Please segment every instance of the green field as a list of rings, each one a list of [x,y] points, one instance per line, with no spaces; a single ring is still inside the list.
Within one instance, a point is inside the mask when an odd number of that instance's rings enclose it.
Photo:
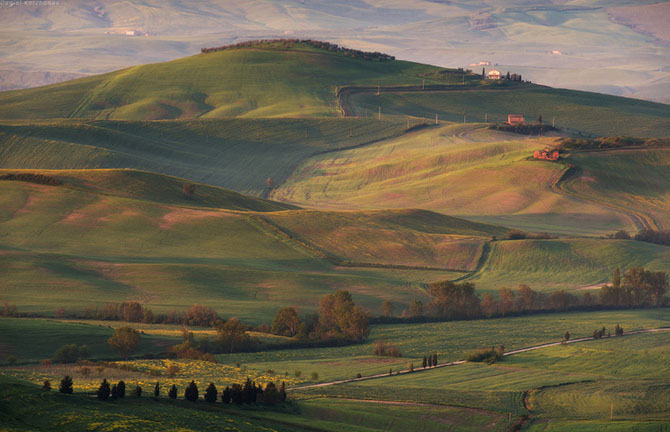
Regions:
[[[212,120],[198,119],[148,122],[144,121],[72,120],[29,121],[20,120],[0,122],[0,168],[80,169],[93,168],[132,168],[178,176],[259,196],[267,190],[267,178],[272,178],[275,185],[281,184],[302,160],[314,154],[329,150],[345,148],[400,135],[406,130],[405,121],[378,121],[359,119],[236,119],[228,118]]]
[[[92,326],[87,324],[74,322],[68,323],[42,319],[20,319],[0,317],[0,348],[2,348],[2,355],[0,362],[6,364],[8,356],[13,356],[17,363],[28,363],[51,358],[59,347],[69,344],[85,345],[90,349],[91,359],[107,359],[118,358],[118,354],[110,349],[107,342],[114,332],[111,328],[100,326]],[[146,335],[141,338],[141,343],[138,348],[139,353],[156,354],[165,352],[169,346],[173,345],[180,338],[161,335]]]
[[[74,376],[76,392],[91,392],[103,377],[142,385],[146,392],[158,379],[165,389],[173,382],[181,388],[194,377],[201,387],[211,380],[221,387],[249,376],[260,382],[285,380],[289,385],[311,383],[310,374],[317,371],[320,381],[355,377],[356,372],[366,375],[404,368],[408,360],[420,365],[420,357],[427,352],[438,352],[440,362],[461,359],[468,353],[483,346],[503,344],[509,350],[559,340],[566,329],[574,338],[589,335],[593,328],[619,323],[627,330],[667,326],[670,318],[666,309],[605,312],[585,312],[460,322],[375,326],[369,340],[383,339],[399,346],[405,356],[398,359],[376,358],[370,355],[372,344],[327,348],[218,355],[218,364],[184,360],[135,360],[130,362],[139,372],[110,368],[100,371],[93,366],[89,375],[83,376],[79,366],[16,366],[0,368],[6,425],[17,430],[53,427],[67,417],[72,428],[91,428],[93,419],[125,418],[124,427],[139,430],[153,430],[163,425],[189,424],[191,428],[206,430],[212,422],[240,420],[255,426],[275,421],[275,429],[288,424],[295,430],[308,426],[318,430],[405,430],[419,423],[427,430],[437,430],[446,423],[458,430],[480,430],[483,424],[492,430],[507,430],[509,420],[518,421],[520,415],[531,413],[530,428],[562,427],[576,423],[583,427],[605,420],[610,400],[615,402],[616,421],[619,426],[634,421],[657,426],[667,423],[667,378],[669,336],[667,332],[627,336],[553,347],[511,356],[496,365],[466,364],[347,384],[291,391],[291,396],[297,401],[287,410],[271,411],[230,407],[210,407],[176,402],[129,399],[105,404],[80,396],[40,395],[36,385],[46,378],[56,382],[65,373]],[[96,344],[90,337],[93,329],[110,330],[87,324],[60,323],[48,320],[3,319],[0,324],[28,329],[38,323],[44,323],[31,333],[41,339],[51,332],[70,335],[68,342]],[[12,392],[30,404],[34,396],[51,402],[39,404],[44,413],[38,418],[26,419],[25,412],[8,396]],[[179,372],[173,377],[149,375],[147,371],[163,372],[168,365],[179,365]],[[400,406],[380,402],[348,401],[340,398],[409,402]],[[590,398],[579,412],[570,409],[584,398]],[[161,417],[148,414],[147,410],[154,412],[171,411]],[[20,340],[21,347],[29,346],[31,339]],[[3,346],[16,345],[19,341],[11,340]],[[107,417],[111,408],[117,417]],[[72,330],[89,327],[89,332]],[[32,384],[16,381],[17,376]]]
[[[670,199],[668,192],[670,185],[670,149],[647,149],[645,150],[618,150],[602,152],[578,152],[570,157],[580,169],[576,175],[559,184],[560,189],[590,202],[599,203],[637,215],[651,229],[668,229],[670,225]]]
[[[604,420],[609,418],[611,404],[617,421],[639,420],[644,421],[667,422],[670,405],[667,376],[670,335],[664,332],[600,340],[553,347],[506,357],[504,361],[491,365],[469,363],[390,377],[318,388],[298,390],[298,394],[303,395],[385,400],[408,401],[474,407],[516,414],[530,413],[537,424],[558,419],[581,420]]]
[[[616,267],[625,268],[641,266],[658,271],[669,271],[670,251],[667,247],[638,241],[573,238],[569,239],[500,241],[492,244],[486,261],[479,271],[467,279],[483,290],[493,290],[504,286],[509,288],[524,284],[543,291],[563,289],[597,288],[611,281],[612,273]]]
[[[365,110],[376,111],[381,105],[382,113],[393,116],[409,116],[432,119],[438,114],[441,120],[463,122],[465,114],[467,122],[484,122],[487,114],[489,122],[505,122],[509,113],[523,114],[527,123],[536,122],[541,114],[545,123],[554,123],[558,127],[591,135],[609,136],[622,135],[648,137],[669,136],[670,130],[667,119],[670,114],[670,105],[594,93],[590,93],[532,85],[528,85],[522,88],[506,89],[492,89],[488,88],[471,90],[434,92],[384,92],[380,95],[373,93],[360,93],[353,96],[349,104],[356,107],[355,113],[360,116]]]

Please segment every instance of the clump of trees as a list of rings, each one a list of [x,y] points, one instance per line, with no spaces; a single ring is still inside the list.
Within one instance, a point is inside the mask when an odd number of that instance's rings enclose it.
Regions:
[[[472,362],[485,362],[488,364],[492,364],[503,359],[504,351],[504,346],[500,346],[497,348],[493,348],[481,349],[471,353],[467,356],[467,361]]]
[[[620,269],[617,267],[614,272],[611,285],[606,285],[601,288],[599,294],[600,303],[607,306],[626,307],[655,306],[661,306],[665,301],[665,295],[670,287],[670,283],[666,272],[657,272],[646,270],[641,267],[633,267],[626,270],[622,275]]]
[[[287,49],[299,47],[307,47],[324,50],[331,52],[337,53],[354,58],[370,61],[386,61],[395,60],[394,56],[378,52],[369,52],[348,48],[342,47],[332,43],[308,39],[285,38],[283,39],[266,39],[247,41],[238,43],[209,48],[202,48],[200,53],[208,53],[227,50],[246,48],[273,49]]]
[[[68,344],[62,346],[55,352],[52,361],[58,363],[73,363],[79,360],[83,360],[88,359],[90,355],[90,351],[86,345],[77,346],[76,344]]]
[[[610,137],[586,138],[562,138],[560,146],[567,150],[600,149],[608,149],[626,147],[650,147],[665,146],[670,144],[670,139],[666,138],[649,138],[647,139],[623,136],[614,136]]]
[[[512,230],[507,233],[506,238],[508,240],[536,239],[551,239],[556,237],[552,236],[547,233],[528,233],[516,230]]]
[[[140,340],[140,335],[138,331],[128,326],[115,329],[113,336],[108,341],[109,346],[114,350],[118,351],[120,355],[126,359],[136,350]]]
[[[280,335],[296,337],[301,340],[340,341],[349,341],[360,342],[369,334],[369,313],[355,304],[349,292],[344,290],[339,290],[332,294],[325,295],[321,300],[318,315],[311,315],[301,318],[295,308],[291,307],[282,308],[277,313],[272,323],[271,332]]]
[[[403,355],[398,348],[394,345],[390,343],[385,342],[381,340],[374,341],[373,350],[373,354],[377,356],[396,357],[400,357]]]
[[[183,183],[182,191],[184,195],[187,199],[192,199],[195,193],[196,189],[196,185],[192,183],[185,183],[184,185]]]
[[[670,246],[670,230],[663,230],[643,229],[633,236],[625,230],[620,230],[607,236],[608,238],[615,239],[629,240],[632,239],[639,241],[647,242],[665,246]]]
[[[156,314],[150,309],[137,302],[131,301],[127,301],[120,303],[106,303],[101,307],[89,307],[82,313],[72,312],[66,313],[64,308],[59,308],[55,316],[63,318],[91,319],[109,321],[120,321],[153,324],[177,324],[207,327],[213,327],[216,322],[221,319],[213,308],[196,304],[181,312],[173,311],[166,314]]]
[[[62,185],[62,181],[54,177],[40,174],[32,173],[11,173],[0,176],[0,180],[17,181],[21,181],[45,185],[55,186]]]
[[[534,312],[558,312],[579,309],[638,307],[655,307],[664,305],[667,301],[666,294],[670,289],[670,285],[667,273],[650,271],[640,267],[632,267],[622,274],[618,268],[614,272],[612,283],[604,286],[594,293],[587,292],[580,296],[564,290],[558,290],[547,294],[535,291],[526,285],[521,285],[515,290],[504,287],[498,289],[497,293],[485,292],[480,296],[475,291],[474,285],[470,283],[458,283],[447,281],[433,283],[428,285],[429,303],[425,305],[418,300],[412,301],[409,308],[403,311],[401,319],[413,321],[430,319],[437,320],[471,319],[524,314]],[[388,322],[388,317],[381,317],[380,322]]]

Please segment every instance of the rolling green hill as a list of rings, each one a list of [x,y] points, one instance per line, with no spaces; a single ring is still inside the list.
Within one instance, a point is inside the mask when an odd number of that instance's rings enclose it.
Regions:
[[[318,49],[293,47],[288,49],[278,46],[265,49],[244,48],[197,55],[168,62],[138,66],[102,75],[39,88],[0,93],[0,118],[25,119],[79,117],[105,119],[146,120],[205,117],[211,118],[232,117],[331,117],[340,115],[334,90],[337,86],[360,84],[390,85],[419,83],[418,74],[436,71],[436,67],[401,61],[378,62],[355,59]]]
[[[40,171],[64,182],[57,187],[18,181],[0,181],[0,262],[3,275],[3,299],[17,305],[20,311],[50,313],[61,307],[76,311],[107,302],[139,299],[162,313],[184,308],[196,303],[209,304],[225,316],[238,316],[250,322],[263,322],[280,306],[295,305],[308,312],[315,309],[321,296],[338,288],[349,289],[360,304],[377,312],[383,300],[392,300],[402,310],[414,299],[426,299],[425,282],[470,277],[479,288],[487,290],[527,283],[537,290],[570,289],[605,281],[615,266],[643,265],[667,271],[667,247],[636,242],[596,239],[533,240],[488,242],[493,236],[504,237],[508,229],[420,210],[352,211],[294,210],[283,204],[246,197],[215,187],[198,185],[192,200],[183,196],[180,179],[130,170],[68,171]]]
[[[670,110],[668,105],[593,93],[558,89],[542,86],[478,80],[478,75],[469,75],[462,86],[454,85],[454,79],[444,79],[438,67],[403,61],[367,61],[322,49],[278,43],[266,43],[253,48],[239,48],[197,55],[168,62],[137,66],[105,74],[38,88],[0,93],[0,119],[84,118],[130,120],[243,117],[259,118],[336,117],[343,114],[337,94],[339,88],[354,86],[368,86],[368,91],[355,91],[345,104],[350,114],[365,117],[365,112],[376,113],[380,107],[384,114],[430,118],[438,114],[445,120],[462,121],[464,113],[472,121],[483,121],[486,112],[492,121],[500,121],[509,113],[521,113],[534,121],[541,113],[547,122],[555,118],[560,126],[590,134],[611,135],[661,136],[670,134],[667,122]],[[453,84],[446,87],[434,87],[420,91],[425,81],[428,85]],[[373,86],[392,86],[391,90],[384,89],[379,96]]]
[[[3,299],[18,305],[19,309],[52,313],[58,306],[79,311],[93,304],[130,299],[146,301],[158,310],[168,311],[199,303],[211,305],[225,315],[236,315],[250,321],[267,320],[269,311],[292,303],[313,310],[322,295],[335,289],[346,288],[357,294],[358,300],[371,309],[378,309],[383,297],[407,304],[412,298],[424,296],[421,282],[456,277],[446,266],[452,265],[464,272],[478,255],[478,247],[466,248],[467,256],[460,257],[460,248],[449,249],[449,244],[459,243],[458,232],[476,244],[487,231],[506,232],[501,228],[474,223],[427,212],[366,213],[341,215],[295,210],[284,215],[288,206],[238,195],[215,187],[197,186],[193,199],[185,199],[180,189],[182,181],[169,177],[127,170],[101,170],[97,171],[41,171],[64,182],[62,186],[48,186],[19,181],[1,181],[0,244],[0,266],[3,270]],[[373,258],[362,260],[358,253],[324,237],[325,233],[308,231],[322,220],[337,221],[340,227],[364,234],[361,244]],[[398,250],[410,257],[403,263],[418,269],[357,268],[333,266],[341,261],[391,265]],[[395,239],[379,245],[375,242],[387,235],[390,228],[397,230]],[[294,238],[281,227],[296,230],[304,239]],[[306,226],[307,231],[296,229],[296,224]],[[437,265],[441,270],[423,270]],[[434,258],[442,248],[442,258]]]
[[[308,207],[347,209],[422,208],[456,216],[533,231],[546,231],[569,235],[582,234],[604,234],[620,228],[636,230],[635,217],[628,212],[632,206],[611,206],[596,198],[602,193],[585,193],[594,197],[589,200],[553,188],[572,162],[586,171],[596,167],[600,153],[595,153],[589,158],[575,156],[559,163],[532,160],[533,151],[556,145],[555,138],[528,137],[495,131],[476,125],[449,125],[419,131],[366,146],[313,156],[301,164],[287,181],[272,192],[271,198]],[[670,185],[664,174],[649,180],[655,187],[645,192],[656,199],[646,201],[636,212],[644,212],[651,208],[656,213],[664,213],[663,195]],[[601,187],[611,201],[623,200],[630,185],[617,177],[618,181],[594,183],[594,187]],[[659,174],[668,172],[664,157],[658,156],[655,166]],[[631,162],[630,176],[645,162]],[[669,150],[657,150],[658,155],[665,155]],[[621,165],[628,163],[622,158]]]
[[[268,178],[272,178],[275,184],[283,182],[303,159],[316,153],[355,146],[399,135],[405,132],[406,122],[379,121],[356,119],[228,119],[206,120],[195,119],[184,121],[141,122],[76,120],[54,121],[17,121],[0,123],[0,168],[80,169],[85,168],[132,168],[168,174],[226,187],[237,191],[259,195],[266,191]]]

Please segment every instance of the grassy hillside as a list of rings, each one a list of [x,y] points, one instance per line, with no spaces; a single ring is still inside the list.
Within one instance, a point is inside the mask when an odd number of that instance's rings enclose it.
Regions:
[[[0,168],[80,169],[85,168],[131,168],[163,173],[226,187],[237,191],[261,195],[267,188],[267,179],[272,178],[275,185],[283,182],[303,159],[318,152],[354,146],[402,134],[406,127],[405,122],[392,122],[355,119],[237,119],[145,122],[65,120],[61,121],[17,121],[0,123]]]
[[[559,239],[555,240],[517,240],[492,243],[492,247],[485,264],[474,276],[468,279],[476,284],[479,289],[497,289],[501,287],[513,288],[523,283],[540,290],[569,289],[592,286],[596,287],[611,280],[613,270],[617,267],[624,268],[635,266],[641,266],[658,271],[670,271],[670,248],[642,242],[626,240],[583,239]]]
[[[357,250],[324,240],[323,233],[313,233],[296,229],[305,238],[293,238],[280,225],[294,229],[296,224],[315,228],[323,219],[336,221],[343,230],[366,232],[367,250],[373,257],[367,264],[395,264],[392,253],[397,250],[416,251],[406,264],[422,268],[451,265],[447,258],[435,260],[444,245],[456,240],[453,233],[476,238],[489,230],[497,232],[504,229],[423,212],[407,212],[340,215],[298,211],[283,217],[282,205],[246,197],[214,187],[200,186],[192,200],[183,199],[179,179],[127,170],[45,172],[64,181],[62,186],[49,186],[17,181],[1,181],[0,265],[3,269],[3,299],[18,305],[20,310],[52,313],[58,307],[78,311],[95,304],[126,299],[147,301],[152,307],[165,312],[199,303],[209,304],[227,316],[234,315],[256,322],[266,320],[279,307],[294,304],[313,311],[322,295],[339,288],[350,289],[365,307],[377,309],[384,298],[406,304],[412,299],[424,296],[422,282],[456,277],[453,272],[375,268],[337,268],[326,257],[335,256],[344,261],[361,261]],[[464,271],[478,255],[478,247],[465,249],[470,257],[451,256]],[[397,231],[394,243],[376,244],[392,228]],[[424,239],[412,245],[411,239]]]
[[[184,179],[142,171],[132,170],[105,169],[93,170],[10,170],[0,169],[0,176],[28,174],[37,174],[54,178],[63,183],[57,188],[113,197],[129,198],[166,204],[193,207],[216,208],[232,210],[267,212],[295,209],[295,206],[247,196],[219,187],[203,184],[190,183]],[[185,184],[193,184],[196,188],[191,196],[186,195],[183,189]],[[56,189],[46,189],[42,191],[56,191]]]
[[[107,342],[113,333],[112,328],[87,325],[82,323],[67,323],[42,319],[15,319],[2,317],[0,321],[0,345],[3,349],[0,361],[5,364],[8,356],[14,356],[18,363],[36,362],[43,359],[50,359],[59,347],[69,344],[86,345],[89,349],[92,360],[101,359],[109,359],[118,357],[118,353],[112,351]],[[168,347],[179,342],[180,338],[176,336],[152,335],[143,335],[138,350],[138,354],[157,354],[166,352]],[[22,336],[17,338],[17,334]]]
[[[350,264],[379,264],[393,266],[431,267],[464,271],[474,269],[483,250],[485,243],[490,236],[503,236],[509,231],[502,227],[477,223],[423,210],[387,210],[360,212],[306,211],[293,211],[263,216],[293,237],[307,242],[314,247]]]
[[[561,190],[592,202],[599,203],[639,215],[647,220],[648,225],[654,229],[669,229],[670,223],[670,149],[650,149],[646,150],[623,150],[576,153],[570,158],[581,169],[559,185]]]
[[[670,105],[600,94],[530,85],[518,88],[506,89],[468,89],[460,91],[424,92],[407,92],[387,91],[378,96],[373,92],[353,94],[349,105],[356,106],[355,113],[361,115],[366,109],[376,112],[379,106],[384,114],[421,117],[432,120],[437,113],[440,119],[463,123],[465,113],[467,122],[483,122],[488,114],[488,121],[498,122],[506,121],[509,113],[523,114],[527,122],[536,122],[541,114],[546,124],[555,121],[556,126],[591,135],[609,136],[622,135],[649,137],[670,136],[670,128],[666,119],[670,116]]]
[[[534,151],[554,144],[554,138],[525,137],[489,130],[480,125],[449,125],[438,128],[414,132],[405,136],[358,148],[314,156],[303,163],[284,184],[270,194],[274,199],[306,206],[325,208],[421,208],[534,231],[546,231],[568,234],[606,233],[619,228],[635,229],[632,219],[622,210],[577,199],[553,190],[553,186],[567,169],[567,164],[530,160]]]
[[[380,62],[359,60],[317,49],[284,48],[278,47],[268,49],[237,49],[197,55],[168,62],[137,66],[99,76],[39,88],[0,93],[0,118],[7,119],[82,117],[86,118],[147,120],[204,117],[214,118],[229,117],[331,117],[339,115],[335,91],[336,86],[360,84],[416,84],[420,82],[417,74],[435,71],[436,67],[401,61]]]

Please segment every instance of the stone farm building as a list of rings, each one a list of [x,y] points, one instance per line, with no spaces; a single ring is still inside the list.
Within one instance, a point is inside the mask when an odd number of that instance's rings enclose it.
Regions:
[[[511,125],[520,125],[524,124],[524,119],[523,115],[519,114],[509,114],[507,123]]]
[[[489,79],[499,80],[502,77],[501,72],[495,69],[493,69],[488,72],[487,77]]]
[[[534,159],[544,160],[555,161],[559,159],[559,154],[558,150],[550,150],[549,148],[545,148],[543,151],[537,150],[534,153]]]

